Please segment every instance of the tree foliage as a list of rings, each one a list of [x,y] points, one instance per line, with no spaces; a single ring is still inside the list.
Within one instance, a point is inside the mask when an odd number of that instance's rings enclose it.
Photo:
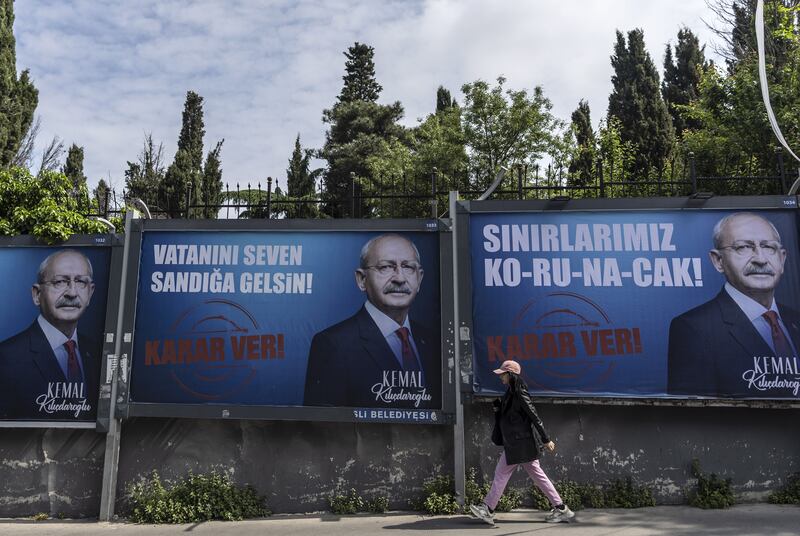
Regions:
[[[698,88],[698,96],[684,108],[686,117],[699,122],[702,127],[684,134],[684,149],[695,153],[698,174],[705,176],[775,176],[778,171],[777,142],[768,121],[761,94],[756,51],[744,28],[754,26],[753,2],[729,2],[732,26],[729,30],[728,70],[724,72],[711,66],[703,71]],[[800,29],[798,25],[798,1],[772,1],[765,2],[766,49],[765,53],[766,69],[772,107],[785,138],[792,148],[800,147]],[[716,193],[743,194],[776,193],[775,185],[759,181],[742,181],[736,184],[716,185]]]
[[[205,133],[203,115],[203,97],[192,91],[188,91],[182,116],[182,126],[178,141],[177,151],[173,162],[168,168],[160,185],[159,194],[160,208],[166,212],[170,217],[178,217],[188,213],[187,203],[192,204],[198,199],[202,177],[203,137]]]
[[[0,0],[0,168],[7,168],[14,163],[24,139],[33,123],[34,113],[38,103],[38,91],[30,80],[29,71],[25,69],[18,77],[16,69],[16,45],[13,31],[14,17],[14,0]]]
[[[322,170],[320,169],[310,170],[310,163],[313,153],[310,149],[303,149],[300,142],[300,136],[298,133],[295,143],[294,149],[287,168],[287,195],[286,216],[290,218],[313,218],[319,216],[316,204],[316,180]]]
[[[580,187],[588,185],[593,182],[595,171],[596,147],[596,140],[591,121],[589,103],[581,99],[577,109],[571,114],[571,130],[576,143],[575,152],[570,161],[568,169],[570,186]]]
[[[344,84],[338,99],[342,103],[358,101],[376,102],[383,87],[375,80],[374,48],[365,44],[356,42],[343,53],[347,59],[345,66],[346,73],[343,77]]]
[[[551,114],[552,103],[545,97],[541,87],[536,86],[531,95],[525,90],[504,89],[506,78],[498,77],[496,86],[492,87],[481,79],[463,85],[464,101],[461,111],[464,139],[469,155],[473,188],[484,189],[489,186],[502,167],[510,167],[516,163],[535,162],[552,148],[556,138],[555,131],[562,123]]]
[[[612,76],[612,92],[609,98],[608,116],[616,118],[619,122],[621,138],[623,142],[630,142],[635,149],[635,156],[630,173],[631,177],[640,180],[647,180],[652,172],[662,173],[672,149],[674,136],[670,117],[660,91],[659,77],[654,64],[644,45],[644,35],[642,29],[634,29],[628,33],[627,43],[624,35],[618,31],[611,62],[614,72]]]
[[[200,202],[202,207],[200,210],[200,217],[207,219],[211,219],[215,218],[219,212],[219,208],[222,202],[222,192],[223,188],[222,173],[220,154],[224,139],[218,142],[214,148],[208,152],[203,170],[202,181],[200,188]]]
[[[373,174],[368,163],[370,158],[384,153],[387,147],[393,146],[396,140],[407,144],[408,136],[404,128],[398,124],[404,113],[400,101],[386,106],[376,103],[381,87],[374,79],[373,48],[357,43],[344,54],[348,59],[344,87],[337,103],[330,109],[323,111],[323,122],[329,125],[325,144],[317,155],[327,161],[323,182],[324,214],[334,217],[346,217],[351,216],[364,217],[373,214],[370,208],[363,200],[353,208],[353,189],[355,181],[355,198],[361,198],[361,189],[379,186],[379,180]]]
[[[36,178],[26,169],[18,167],[0,171],[0,235],[33,235],[48,243],[64,241],[73,234],[106,233],[105,226],[99,222],[86,218],[78,204],[77,197],[86,199],[87,195],[85,182],[81,187],[80,195],[75,197],[71,181],[62,173],[46,171]]]
[[[125,185],[129,197],[140,199],[150,207],[155,208],[159,206],[158,196],[165,174],[163,148],[162,142],[156,145],[151,133],[147,133],[144,139],[143,146],[135,162],[127,161],[128,168],[125,172]]]
[[[696,129],[701,125],[696,121],[687,121],[682,113],[681,106],[685,106],[697,98],[700,79],[703,70],[706,66],[704,46],[700,46],[698,37],[688,28],[681,28],[678,33],[678,40],[674,48],[674,59],[671,45],[667,43],[664,64],[664,80],[662,84],[662,95],[669,111],[676,134],[680,136],[686,128]]]

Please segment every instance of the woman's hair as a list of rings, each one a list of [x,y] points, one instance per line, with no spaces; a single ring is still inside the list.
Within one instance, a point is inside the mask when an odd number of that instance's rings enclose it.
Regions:
[[[511,393],[515,393],[521,389],[527,389],[527,386],[521,376],[512,372],[508,371],[506,372],[509,376],[509,381],[508,388]]]

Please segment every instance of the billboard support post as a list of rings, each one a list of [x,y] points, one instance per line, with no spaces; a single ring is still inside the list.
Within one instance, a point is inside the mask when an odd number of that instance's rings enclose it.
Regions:
[[[464,412],[461,397],[461,375],[460,364],[461,354],[460,347],[461,341],[460,336],[458,266],[458,260],[457,247],[458,241],[456,219],[456,204],[458,197],[458,191],[449,191],[449,207],[452,229],[453,267],[453,287],[455,342],[454,346],[455,404],[454,449],[454,479],[456,500],[460,506],[464,506],[465,500],[465,447]]]
[[[126,214],[125,225],[125,234],[123,254],[122,271],[120,282],[117,321],[114,342],[114,369],[112,375],[109,420],[109,426],[106,439],[99,521],[111,521],[114,516],[121,430],[121,421],[116,417],[117,387],[121,364],[120,359],[123,325],[122,317],[125,306],[125,301],[132,220],[134,216],[134,209],[129,209]]]

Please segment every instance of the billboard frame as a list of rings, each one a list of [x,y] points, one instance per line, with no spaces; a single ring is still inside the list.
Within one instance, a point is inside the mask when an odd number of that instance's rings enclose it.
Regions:
[[[211,419],[285,420],[298,421],[437,424],[450,425],[455,423],[454,366],[452,358],[448,359],[452,345],[453,310],[452,285],[447,285],[447,274],[452,274],[453,259],[448,220],[421,219],[349,220],[170,220],[137,219],[132,221],[128,267],[129,281],[136,281],[137,285],[127,284],[122,330],[124,337],[120,360],[121,375],[118,379],[117,392],[116,418],[153,417]],[[146,403],[130,401],[130,385],[138,288],[142,241],[145,233],[172,232],[256,232],[260,231],[273,233],[306,231],[320,233],[333,232],[434,232],[439,234],[440,302],[441,311],[440,330],[440,350],[442,378],[442,407],[437,409],[371,408],[263,405]],[[388,411],[429,412],[432,420],[421,420],[410,418],[386,417]],[[368,416],[356,412],[365,410],[377,412]]]
[[[101,433],[105,431],[105,427],[101,420],[101,415],[108,414],[108,396],[104,397],[105,385],[104,379],[107,375],[107,368],[109,361],[106,357],[114,352],[113,335],[117,322],[117,297],[114,291],[119,285],[124,242],[120,234],[93,234],[89,235],[73,235],[65,241],[51,244],[44,242],[32,235],[0,236],[0,247],[51,248],[88,247],[111,248],[107,296],[102,341],[102,347],[98,397],[95,420],[78,422],[61,421],[0,420],[0,428],[47,428],[96,430]]]
[[[460,237],[466,237],[459,245],[456,261],[463,286],[467,286],[469,290],[461,293],[459,301],[459,314],[462,324],[466,323],[470,334],[474,331],[472,312],[472,269],[469,236],[471,214],[533,212],[537,213],[558,212],[611,212],[680,210],[693,211],[736,210],[797,210],[799,197],[792,195],[758,196],[715,196],[711,193],[700,192],[688,197],[624,198],[607,199],[603,198],[577,199],[561,196],[546,200],[504,200],[458,201],[456,205],[458,233]],[[800,400],[768,399],[713,398],[687,395],[668,398],[639,396],[623,397],[607,397],[572,395],[551,396],[535,395],[531,399],[541,403],[584,405],[649,406],[702,407],[739,407],[781,409],[800,409]],[[486,401],[498,396],[494,394],[480,394],[474,392],[474,348],[470,348],[470,356],[464,356],[461,363],[462,373],[469,375],[470,382],[465,386],[469,396],[479,401]]]

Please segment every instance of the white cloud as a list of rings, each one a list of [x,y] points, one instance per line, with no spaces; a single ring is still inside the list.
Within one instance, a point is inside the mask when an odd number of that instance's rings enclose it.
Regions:
[[[648,50],[660,69],[666,42],[674,42],[678,29],[686,24],[706,42],[712,37],[700,19],[713,17],[702,1],[693,0],[607,0],[602,2],[446,0],[340,0],[254,1],[238,0],[142,0],[134,3],[111,0],[41,0],[15,3],[18,68],[29,68],[40,94],[38,113],[44,119],[40,146],[54,134],[85,147],[85,168],[91,184],[109,176],[121,187],[126,160],[135,160],[146,131],[165,144],[168,161],[174,153],[186,90],[195,90],[205,98],[206,149],[225,137],[222,159],[226,182],[263,182],[266,176],[283,177],[297,133],[307,147],[320,147],[324,141],[322,110],[332,105],[340,89],[345,60],[342,52],[356,40],[376,48],[376,70],[385,102],[400,100],[406,108],[406,125],[433,111],[437,86],[444,85],[459,99],[461,84],[479,78],[493,81],[499,74],[508,77],[508,87],[529,89],[541,84],[559,116],[566,120],[581,98],[588,98],[595,122],[605,114],[611,74],[610,61],[616,30],[644,29]]]

